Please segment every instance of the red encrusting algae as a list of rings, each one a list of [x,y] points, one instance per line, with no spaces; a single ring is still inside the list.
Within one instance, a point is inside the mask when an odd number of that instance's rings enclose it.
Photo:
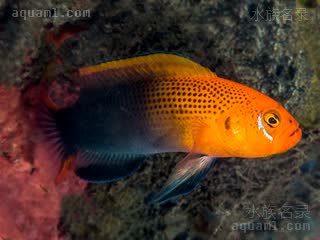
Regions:
[[[52,160],[46,148],[45,143],[40,142],[36,129],[35,107],[39,102],[44,88],[41,84],[38,86],[32,87],[22,94],[18,88],[0,86],[0,192],[1,196],[0,207],[0,238],[6,239],[23,240],[63,239],[59,235],[57,227],[60,215],[60,205],[63,197],[70,194],[81,194],[86,185],[86,183],[75,176],[71,176],[58,186],[54,185],[54,178],[57,170],[53,166]]]
[[[0,207],[0,239],[27,240],[47,240],[64,239],[59,234],[57,226],[59,221],[61,200],[69,194],[81,194],[86,186],[85,182],[71,174],[63,183],[56,185],[54,181],[59,168],[50,155],[49,145],[42,141],[41,135],[37,130],[37,110],[46,98],[57,110],[73,105],[78,99],[79,88],[64,78],[59,78],[56,68],[64,63],[56,53],[44,73],[43,80],[38,86],[30,86],[24,93],[17,87],[0,86],[0,192],[1,196]],[[58,33],[48,32],[46,41],[53,44],[56,52],[64,41],[85,30],[86,26],[79,26],[65,25],[59,29]],[[25,61],[27,65],[32,65],[34,61],[27,55]]]

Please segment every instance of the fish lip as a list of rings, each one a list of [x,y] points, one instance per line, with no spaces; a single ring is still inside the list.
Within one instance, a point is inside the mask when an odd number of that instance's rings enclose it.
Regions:
[[[299,126],[288,136],[290,137],[294,136],[294,135],[300,131],[301,131],[301,128]]]

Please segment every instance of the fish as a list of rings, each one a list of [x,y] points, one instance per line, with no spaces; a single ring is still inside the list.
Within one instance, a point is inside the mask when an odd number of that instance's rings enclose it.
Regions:
[[[302,131],[296,119],[278,102],[259,91],[237,82],[221,78],[209,69],[181,55],[173,53],[150,53],[140,56],[118,59],[79,69],[72,79],[80,86],[79,98],[75,104],[67,108],[58,110],[47,106],[41,113],[39,123],[42,131],[55,153],[51,156],[60,164],[60,171],[56,178],[56,182],[61,182],[71,170],[79,177],[89,182],[103,183],[116,181],[129,176],[138,170],[148,156],[159,153],[182,152],[187,154],[176,165],[163,188],[149,197],[147,201],[153,204],[161,203],[192,192],[206,176],[218,158],[236,157],[241,158],[260,158],[282,153],[294,147],[301,139]]]

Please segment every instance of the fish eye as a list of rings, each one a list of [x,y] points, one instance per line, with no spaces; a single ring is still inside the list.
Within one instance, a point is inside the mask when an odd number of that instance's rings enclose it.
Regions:
[[[280,123],[280,118],[276,113],[272,112],[268,112],[266,113],[265,113],[263,117],[264,117],[264,121],[268,124],[268,126],[273,128],[278,126]]]

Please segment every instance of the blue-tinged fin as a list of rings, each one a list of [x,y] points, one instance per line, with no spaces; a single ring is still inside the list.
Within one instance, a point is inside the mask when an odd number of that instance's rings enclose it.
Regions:
[[[69,170],[71,170],[71,162],[72,157],[75,153],[72,148],[68,146],[62,137],[61,132],[58,125],[56,120],[57,116],[57,112],[46,106],[46,104],[40,104],[36,109],[36,114],[37,126],[35,130],[39,135],[40,140],[41,144],[41,148],[44,148],[47,155],[50,159],[47,164],[49,164],[50,171],[49,176],[52,172],[52,180],[57,184],[61,183],[68,175]]]
[[[160,192],[152,195],[147,201],[151,203],[163,203],[173,198],[190,193],[192,191],[197,187],[202,179],[204,179],[207,174],[211,168],[214,164],[215,158],[207,156],[196,154],[190,153],[183,159],[178,163],[173,172],[169,178],[167,182]]]
[[[137,81],[155,79],[163,77],[174,76],[186,77],[190,76],[207,77],[215,77],[216,75],[212,71],[189,59],[177,54],[161,53],[153,53],[130,58],[121,59],[110,61],[96,65],[80,68],[76,80],[85,87],[95,87],[103,85],[105,87],[111,87],[120,84]]]
[[[110,182],[118,180],[129,176],[138,170],[138,169],[144,161],[146,155],[140,154],[131,154],[113,153],[89,151],[81,151],[78,153],[75,170],[76,175],[85,180],[92,182]]]

